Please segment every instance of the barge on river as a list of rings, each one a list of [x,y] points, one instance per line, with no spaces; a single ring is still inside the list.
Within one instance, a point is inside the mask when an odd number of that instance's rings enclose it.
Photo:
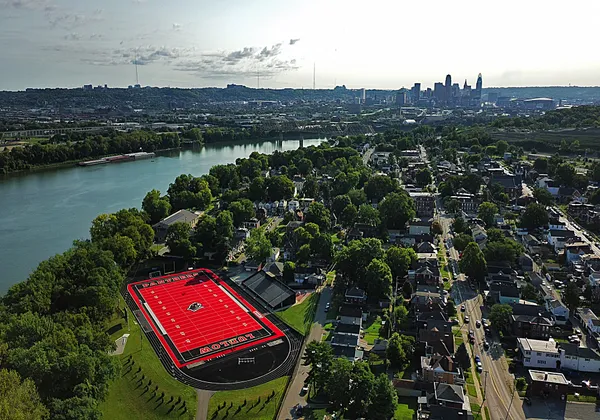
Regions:
[[[137,153],[132,153],[114,156],[107,157],[95,160],[83,161],[78,163],[79,166],[92,166],[105,164],[112,163],[117,163],[138,160],[146,159],[155,157],[155,153],[151,152],[135,152]]]

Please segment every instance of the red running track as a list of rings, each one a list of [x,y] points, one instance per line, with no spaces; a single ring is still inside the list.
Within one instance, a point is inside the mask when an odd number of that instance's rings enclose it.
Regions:
[[[273,340],[284,335],[275,325],[265,318],[231,288],[210,271],[202,269],[143,281],[128,285],[129,292],[147,319],[174,362],[180,367],[202,360],[206,360]],[[166,341],[163,332],[165,332],[180,354],[194,349],[209,350],[212,354],[185,361],[175,355]],[[159,329],[146,307],[140,302],[133,290],[134,285],[164,330]],[[249,334],[252,338],[257,332],[264,337],[241,345],[237,340],[241,337],[240,342]],[[188,309],[194,303],[202,304],[202,308],[194,312]],[[236,343],[234,348],[223,347],[217,343]],[[215,352],[214,346],[222,347],[222,351]],[[258,322],[258,317],[267,328]]]

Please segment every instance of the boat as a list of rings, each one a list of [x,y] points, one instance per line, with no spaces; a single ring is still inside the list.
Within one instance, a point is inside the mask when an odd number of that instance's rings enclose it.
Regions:
[[[135,152],[137,153],[132,153],[114,156],[111,156],[95,160],[83,161],[78,163],[79,166],[91,166],[110,163],[116,163],[153,158],[155,157],[155,153],[151,152]]]

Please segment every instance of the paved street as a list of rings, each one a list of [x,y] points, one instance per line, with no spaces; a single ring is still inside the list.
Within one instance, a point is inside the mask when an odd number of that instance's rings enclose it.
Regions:
[[[483,318],[480,306],[483,304],[483,298],[471,289],[464,275],[460,272],[454,279],[451,293],[460,312],[460,305],[464,304],[466,308],[465,314],[469,316],[470,324],[461,327],[463,331],[473,330],[475,335],[475,343],[473,347],[473,355],[480,355],[484,371],[480,376],[485,398],[484,405],[488,406],[490,414],[492,420],[503,420],[508,418],[516,420],[525,419],[522,407],[523,403],[513,389],[513,378],[509,371],[500,343],[490,342],[490,350],[486,351],[482,348],[485,337],[483,328],[476,328],[475,322]],[[443,237],[449,239],[449,229],[453,219],[449,215],[441,213],[439,219],[443,229]],[[446,244],[450,255],[449,260],[459,262],[459,253],[453,246],[450,239]],[[462,334],[467,344],[466,334]]]
[[[302,364],[302,353],[290,385],[281,409],[279,415],[278,420],[285,420],[297,418],[293,416],[293,408],[298,404],[306,405],[306,396],[300,395],[305,380],[310,369]],[[326,323],[326,314],[325,309],[326,303],[330,302],[332,293],[332,289],[328,287],[323,287],[316,314],[309,334],[305,343],[315,340],[321,340],[324,332],[323,328]]]

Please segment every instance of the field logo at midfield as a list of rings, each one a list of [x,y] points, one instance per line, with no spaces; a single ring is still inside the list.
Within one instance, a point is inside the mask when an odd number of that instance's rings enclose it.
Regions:
[[[194,312],[198,311],[198,310],[203,308],[203,305],[199,303],[195,302],[191,304],[190,304],[187,310]]]

